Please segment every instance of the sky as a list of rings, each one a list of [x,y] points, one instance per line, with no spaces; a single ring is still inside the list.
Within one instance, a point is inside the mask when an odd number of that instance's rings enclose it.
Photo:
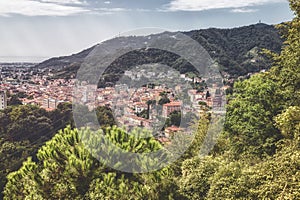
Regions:
[[[261,20],[263,23],[272,24],[277,24],[282,22],[291,20],[293,16],[287,0],[0,0],[0,62],[27,61],[39,62],[47,58],[73,54],[106,40],[128,31],[145,28],[159,28],[160,30],[179,31],[183,31],[208,28],[212,27],[223,28],[227,28],[238,27],[257,23]]]

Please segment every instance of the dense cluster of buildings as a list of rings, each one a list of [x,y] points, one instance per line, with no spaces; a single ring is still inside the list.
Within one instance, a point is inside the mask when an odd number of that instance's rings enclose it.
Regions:
[[[48,111],[56,109],[58,104],[62,102],[72,102],[72,89],[74,84],[74,80],[56,79],[52,79],[50,74],[40,70],[33,69],[31,65],[23,64],[15,64],[14,66],[8,65],[10,66],[1,65],[0,70],[0,90],[5,91],[11,96],[15,94],[22,94],[19,98],[25,106],[29,104],[40,106]]]
[[[184,82],[200,83],[204,81],[197,77],[191,78],[184,75],[180,75],[181,82],[177,82],[172,89],[163,84],[153,85],[151,87],[145,86],[135,87],[126,84],[118,84],[113,87],[99,88],[95,85],[82,82],[74,91],[75,79],[52,79],[52,74],[41,71],[35,71],[28,67],[10,68],[1,68],[0,70],[0,109],[7,108],[7,93],[12,94],[22,93],[20,99],[24,105],[32,104],[37,105],[49,111],[56,109],[59,104],[63,102],[74,102],[84,104],[91,110],[99,106],[106,106],[111,108],[119,125],[130,129],[136,127],[143,127],[151,129],[155,126],[159,126],[169,115],[177,111],[183,114],[192,113],[199,113],[203,112],[204,106],[214,108],[223,107],[225,103],[225,97],[224,92],[226,87],[221,88],[215,85],[202,91],[190,88],[187,92],[187,96],[182,99],[182,91],[184,87]],[[143,71],[136,73],[126,71],[125,73],[131,80],[142,79],[146,75],[148,79],[152,76],[160,76],[164,78],[174,74],[170,72],[157,74]],[[171,136],[174,132],[184,131],[181,127],[172,126],[170,127],[165,127],[165,135]],[[168,99],[167,103],[159,104],[162,98]]]

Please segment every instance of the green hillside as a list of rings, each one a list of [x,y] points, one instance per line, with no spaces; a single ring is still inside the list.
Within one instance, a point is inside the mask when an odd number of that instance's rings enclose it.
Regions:
[[[271,65],[271,61],[261,54],[262,49],[268,49],[276,53],[280,52],[282,45],[282,40],[274,26],[263,24],[257,24],[238,28],[228,29],[218,29],[214,28],[202,30],[196,30],[184,33],[198,42],[207,50],[210,55],[220,66],[220,70],[229,73],[231,76],[236,77],[245,75],[249,73],[257,72],[263,69],[269,69]],[[161,63],[172,67],[178,70],[182,73],[185,73],[193,71],[193,66],[189,63],[183,60],[178,56],[171,53],[156,49],[142,49],[140,50],[127,53],[113,62],[106,71],[105,78],[100,84],[100,86],[110,85],[108,83],[114,83],[123,72],[133,66],[152,63]],[[56,78],[61,78],[70,77],[75,74],[86,57],[95,47],[93,47],[76,54],[64,57],[53,58],[37,65],[36,67],[43,69],[51,68],[56,70]],[[133,40],[142,40],[144,37],[128,37],[128,41]],[[105,42],[108,44],[113,44],[119,40],[116,38]]]

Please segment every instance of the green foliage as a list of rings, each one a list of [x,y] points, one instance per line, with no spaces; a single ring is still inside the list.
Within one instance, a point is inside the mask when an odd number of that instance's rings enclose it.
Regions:
[[[2,191],[6,183],[6,176],[9,172],[17,170],[22,164],[23,161],[32,153],[34,148],[26,148],[29,144],[29,142],[15,142],[7,141],[3,139],[0,139],[0,160],[1,158],[0,167],[0,187],[1,191]],[[0,195],[0,199],[2,199],[2,195]]]
[[[9,107],[10,106],[13,106],[22,105],[22,101],[20,100],[18,95],[12,95],[9,99],[7,103]]]
[[[38,148],[53,136],[57,128],[65,127],[68,120],[64,121],[62,117],[62,113],[57,110],[49,113],[42,109],[35,106],[20,106],[10,107],[0,112],[0,155],[1,159],[0,163],[0,168],[1,182],[0,184],[1,192],[6,182],[5,176],[9,173],[13,171],[18,169],[28,156],[34,156]]]
[[[274,64],[275,65],[270,72],[270,75],[272,79],[277,81],[280,86],[281,91],[279,91],[282,96],[284,101],[286,105],[291,106],[296,106],[300,104],[300,71],[299,67],[300,59],[300,51],[299,53],[300,45],[300,20],[299,1],[294,0],[290,0],[290,5],[295,14],[295,18],[291,21],[278,25],[278,27],[282,34],[285,39],[284,45],[285,45],[280,54],[270,54],[273,56]]]
[[[286,41],[281,54],[272,53],[275,66],[267,73],[256,75],[248,80],[237,82],[230,94],[225,126],[225,130],[210,155],[199,157],[199,150],[208,147],[203,147],[203,142],[207,137],[209,125],[216,123],[209,115],[202,115],[200,121],[193,125],[198,128],[192,145],[181,158],[169,167],[154,172],[142,174],[131,174],[115,170],[107,165],[109,160],[115,159],[117,167],[122,169],[123,164],[115,148],[106,148],[104,144],[110,142],[128,152],[139,153],[146,153],[162,149],[161,145],[153,138],[144,138],[148,133],[142,129],[137,129],[128,134],[122,129],[115,127],[108,128],[94,132],[88,129],[78,130],[68,127],[57,134],[38,151],[36,162],[29,158],[18,171],[9,174],[4,193],[6,199],[290,199],[300,199],[300,85],[299,69],[300,61],[300,24],[299,20],[300,10],[300,2],[296,0],[290,0],[291,7],[297,17],[291,22],[285,23],[279,26]],[[204,42],[210,51],[220,56],[218,61],[224,66],[235,66],[231,73],[245,73],[249,70],[257,70],[259,66],[249,64],[243,60],[256,59],[260,62],[265,62],[259,55],[259,48],[270,48],[268,41],[273,37],[277,40],[272,31],[263,36],[257,30],[266,28],[263,23],[243,29],[226,30],[195,31],[188,33],[198,40]],[[24,140],[35,136],[36,132],[29,126],[36,126],[35,122],[43,124],[47,122],[45,116],[52,120],[63,113],[70,116],[71,105],[60,105],[58,109],[50,115],[33,107],[22,107],[10,108],[0,113],[0,134],[5,137],[7,130],[11,130],[12,136],[22,136]],[[25,158],[31,153],[25,149],[22,155],[14,156],[15,152],[22,149],[27,143],[23,141],[8,141],[0,138],[0,155],[6,161],[0,164],[1,168],[12,169],[18,158]],[[178,67],[184,65],[182,71],[188,72],[190,64],[169,54],[162,55],[160,51],[141,51],[128,54],[129,58],[139,57],[141,63],[151,61],[150,56],[158,56],[158,61]],[[105,124],[112,125],[111,116],[109,110],[105,108],[100,108],[95,111],[104,117],[99,117]],[[141,166],[147,169],[147,159],[138,161],[133,157],[128,159],[125,163],[138,163],[132,165],[135,170]],[[118,77],[113,76],[120,63],[116,61],[115,68],[109,69],[107,79],[112,82]],[[34,133],[29,133],[28,138],[21,134],[20,127],[12,122],[18,123]],[[181,134],[175,142],[178,146],[179,153],[180,144],[190,138]],[[253,40],[252,35],[265,37],[260,40],[259,45]],[[278,49],[280,41],[271,44],[271,50]],[[225,49],[210,45],[211,43],[223,44]],[[66,117],[63,121],[56,123],[72,122],[71,117]],[[8,173],[3,169],[0,173],[1,180]],[[87,141],[92,154],[84,147]],[[129,64],[135,65],[135,59],[130,59]],[[243,42],[238,39],[239,35],[243,36]],[[91,155],[100,155],[97,160]],[[27,120],[28,115],[34,122]],[[177,149],[168,149],[175,153]],[[241,72],[234,71],[242,68]],[[162,93],[163,99],[167,95]],[[231,62],[229,57],[236,61]],[[82,107],[78,110],[87,108]]]
[[[51,120],[47,112],[43,109],[39,108],[35,106],[18,106],[16,107],[8,108],[1,113],[1,132],[0,134],[4,135],[6,139],[11,139],[15,141],[20,141],[25,140],[34,141],[47,134],[53,129]]]
[[[295,134],[298,133],[294,131],[297,130],[300,128],[299,124],[300,122],[300,107],[296,106],[291,106],[281,114],[276,117],[276,122],[277,126],[281,131],[282,135],[286,136],[285,137],[285,138],[294,139],[298,139],[296,138],[300,136]]]
[[[70,103],[64,102],[66,103],[62,103],[58,104],[57,109],[53,111],[50,115],[52,114],[52,119],[61,119],[55,127],[62,127],[59,125],[71,125],[71,127],[74,127],[74,123],[72,109],[72,104]]]
[[[106,127],[110,127],[114,125],[116,125],[112,111],[110,108],[102,106],[100,106],[96,108],[96,113],[98,121],[101,127],[106,128]]]
[[[182,194],[192,199],[300,199],[300,176],[299,172],[300,166],[300,135],[299,68],[300,36],[299,9],[300,5],[299,1],[291,0],[291,6],[297,16],[293,21],[281,25],[282,31],[286,39],[285,46],[279,55],[273,54],[275,65],[268,73],[256,75],[248,80],[235,83],[233,94],[231,95],[227,111],[226,131],[220,139],[214,150],[213,155],[199,159],[195,158],[185,161],[182,170],[184,176],[180,180]]]
[[[39,190],[38,189],[36,180],[32,180],[37,169],[37,165],[33,162],[31,158],[28,158],[28,159],[19,170],[8,175],[8,182],[6,186],[9,190],[4,191],[4,195],[5,195],[4,199],[31,199],[35,200],[42,199],[42,197]],[[26,193],[26,196],[22,195]],[[22,188],[22,190],[19,189]]]
[[[275,143],[283,137],[281,135],[274,125],[274,121],[273,118],[279,113],[282,108],[281,100],[279,95],[277,95],[277,90],[279,87],[276,82],[271,80],[264,74],[253,76],[251,79],[236,83],[234,89],[234,93],[230,102],[227,108],[226,131],[228,131],[231,142],[231,146],[235,155],[250,154],[255,154],[260,157],[267,155],[271,155],[275,153]]]
[[[163,96],[162,97],[159,101],[158,103],[159,105],[163,105],[169,103],[170,103],[170,99],[165,95]]]
[[[270,60],[259,52],[263,49],[267,49],[279,53],[282,46],[282,40],[274,26],[270,26],[265,24],[256,24],[254,25],[231,29],[217,29],[213,28],[204,30],[196,30],[182,33],[189,36],[193,39],[198,42],[207,50],[211,57],[219,63],[221,70],[226,72],[235,77],[246,75],[250,72],[257,72],[262,69],[268,69],[272,66]],[[136,51],[132,51],[120,57],[111,64],[97,86],[101,87],[110,86],[117,82],[124,72],[134,66],[142,65],[152,63],[160,63],[171,67],[183,74],[188,73],[197,73],[194,67],[188,62],[177,55],[158,49],[143,49]],[[76,75],[77,71],[87,55],[92,52],[95,46],[79,53],[67,57],[53,58],[46,61],[38,65],[39,68],[48,68],[54,66],[58,70],[54,78],[69,78]],[[139,41],[140,37],[127,37],[128,40]],[[117,41],[114,39],[109,41],[108,45]],[[256,62],[252,62],[253,58]]]
[[[0,112],[0,155],[1,159],[0,163],[0,174],[1,178],[0,184],[1,192],[6,182],[6,175],[11,172],[18,169],[28,156],[35,156],[36,151],[60,129],[66,127],[67,124],[74,128],[74,122],[73,118],[72,105],[71,103],[60,103],[55,111],[47,112],[45,110],[35,106],[26,105],[9,107],[6,109]],[[96,109],[96,113],[103,128],[113,125],[115,122],[111,110],[105,107],[100,107]]]
[[[246,187],[247,181],[247,176],[243,176],[243,171],[242,164],[239,162],[234,162],[230,163],[222,163],[216,173],[212,176],[210,181],[211,185],[210,190],[209,190],[207,195],[207,199],[245,199],[245,197],[249,198],[250,196],[248,189],[250,189]]]
[[[90,188],[91,188],[88,194],[86,194],[87,197],[92,200],[103,199],[108,199],[106,200],[113,199],[139,199],[143,198],[143,191],[140,191],[138,183],[130,183],[127,178],[126,180],[123,175],[118,178],[116,173],[110,173],[108,174],[102,178],[98,178],[92,181]]]
[[[171,113],[170,114],[167,119],[165,125],[167,127],[169,127],[173,125],[179,127],[181,123],[181,112],[179,111],[175,111]]]
[[[157,150],[162,147],[158,142],[153,139],[134,137],[137,133],[127,134],[121,129],[114,127],[107,130],[104,136],[102,131],[92,134],[90,130],[73,130],[68,127],[56,135],[39,150],[37,156],[39,161],[35,163],[30,160],[24,163],[21,169],[8,175],[8,182],[5,189],[5,199],[17,198],[18,199],[28,199],[32,198],[47,199],[82,199],[86,198],[91,199],[138,199],[142,198],[153,199],[167,199],[172,196],[176,195],[176,193],[169,193],[166,189],[171,190],[171,186],[175,184],[171,179],[171,171],[167,168],[154,172],[146,174],[130,174],[117,171],[104,165],[105,159],[99,161],[92,157],[89,151],[87,151],[80,138],[94,143],[90,145],[101,147],[98,143],[102,141],[103,136],[108,139],[116,145],[130,152],[138,152],[143,153]],[[109,155],[113,155],[114,149],[105,149]],[[28,190],[29,186],[33,190]]]
[[[206,198],[211,185],[209,180],[218,169],[219,165],[219,161],[212,157],[207,157],[203,159],[197,158],[198,157],[184,161],[183,165],[182,166],[182,177],[180,181],[180,191],[189,199],[193,199],[197,200],[204,199]]]
[[[245,75],[250,72],[256,72],[262,69],[267,69],[271,67],[271,62],[263,55],[259,53],[261,49],[269,49],[279,54],[282,45],[282,41],[276,29],[272,26],[268,26],[264,24],[256,24],[254,25],[231,29],[217,29],[213,28],[205,30],[192,31],[187,34],[197,41],[210,53],[211,57],[219,63],[221,70],[227,72],[231,75],[236,77],[238,76]],[[251,62],[252,58],[256,60],[256,62]],[[248,55],[252,53],[252,57]]]
[[[258,199],[300,199],[300,182],[299,169],[300,163],[299,161],[300,157],[300,153],[299,148],[297,150],[287,147],[271,159],[269,159],[251,168],[248,172],[249,179],[248,180],[251,185],[250,191],[252,194],[252,196]]]
[[[268,73],[257,75],[246,81],[236,83],[234,89],[233,100],[229,103],[227,115],[226,129],[232,142],[232,147],[237,155],[246,153],[255,154],[261,157],[265,154],[270,155],[274,154],[276,149],[276,142],[287,136],[289,131],[288,126],[291,126],[295,117],[296,108],[291,108],[291,106],[300,106],[300,83],[299,70],[300,56],[299,52],[300,46],[300,34],[299,12],[297,10],[299,2],[291,1],[291,8],[296,11],[296,18],[291,22],[285,23],[280,26],[286,40],[284,47],[279,55],[273,54],[274,66]],[[281,120],[277,120],[282,130],[281,133],[274,124],[277,115],[287,110],[286,114],[281,115]]]
[[[250,160],[239,160],[231,162],[224,156],[213,157],[209,156],[201,159],[197,158],[185,161],[182,169],[183,175],[180,181],[180,189],[182,193],[190,199],[300,199],[300,181],[299,170],[300,164],[299,160],[300,152],[299,138],[298,140],[285,140],[281,146],[281,150],[276,154],[253,165]],[[298,128],[298,136],[300,132]]]

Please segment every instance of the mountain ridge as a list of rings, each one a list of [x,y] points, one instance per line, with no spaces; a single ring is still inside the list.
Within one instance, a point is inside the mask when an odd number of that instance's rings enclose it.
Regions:
[[[270,25],[260,23],[256,24],[234,28],[228,28],[224,29],[214,28],[203,29],[180,32],[187,35],[199,43],[205,48],[212,58],[218,62],[220,66],[220,70],[226,72],[232,76],[237,77],[235,76],[245,75],[250,72],[256,72],[262,69],[267,69],[271,66],[271,62],[266,57],[259,52],[263,49],[268,49],[277,53],[281,51],[283,41],[274,25]],[[86,58],[98,44],[95,45],[80,52],[72,55],[52,58],[36,65],[37,68],[42,69],[54,69],[58,71],[61,76],[69,76],[75,73]],[[119,62],[123,62],[122,65],[132,63],[129,59],[124,58]],[[111,43],[116,42],[117,37],[104,42]],[[116,69],[113,71],[124,71],[121,69]],[[172,64],[170,61],[165,64]],[[137,59],[142,59],[142,57],[137,57]],[[179,63],[174,61],[177,65]],[[154,35],[160,35],[158,34],[151,34]],[[173,58],[177,60],[179,58]]]

